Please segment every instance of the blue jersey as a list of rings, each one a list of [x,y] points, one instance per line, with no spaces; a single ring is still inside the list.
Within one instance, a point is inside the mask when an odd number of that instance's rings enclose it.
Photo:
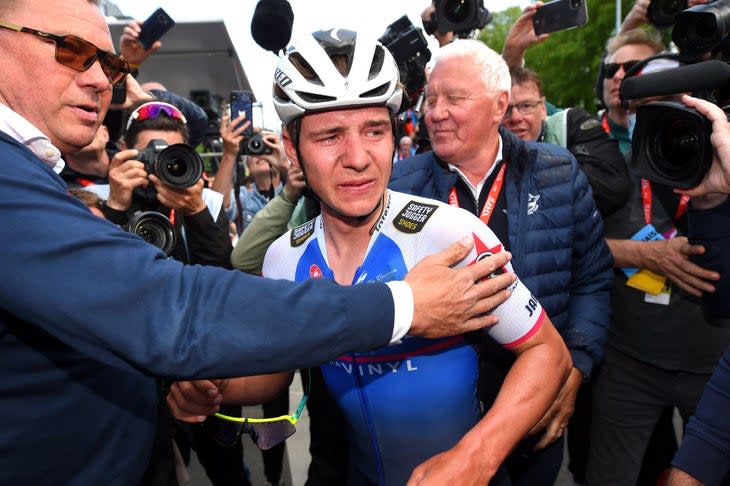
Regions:
[[[450,448],[477,423],[482,414],[477,394],[478,358],[476,351],[462,336],[433,340],[408,336],[399,342],[371,352],[341,356],[321,366],[327,386],[347,419],[350,450],[350,484],[404,485],[415,467],[429,458]],[[401,280],[418,261],[449,246],[467,235],[472,235],[476,246],[460,267],[502,250],[502,245],[490,229],[469,212],[432,200],[389,191],[383,214],[375,225],[364,260],[355,273],[353,284],[375,281]],[[271,245],[265,257],[263,273],[266,277],[300,281],[310,278],[335,278],[328,264],[322,216],[288,232]],[[505,347],[512,347],[527,339],[538,330],[544,314],[540,305],[518,280],[513,284],[511,298],[493,311],[501,320],[487,332]],[[501,271],[512,271],[510,264]]]

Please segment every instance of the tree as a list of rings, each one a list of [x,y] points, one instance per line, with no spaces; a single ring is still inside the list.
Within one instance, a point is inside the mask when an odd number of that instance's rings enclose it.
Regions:
[[[590,112],[596,112],[597,102],[594,89],[599,65],[603,56],[606,42],[615,31],[615,3],[604,0],[587,0],[589,16],[589,22],[581,27],[551,34],[549,39],[541,44],[531,47],[526,54],[526,66],[538,73],[543,81],[547,100],[558,106],[582,106]],[[493,21],[480,33],[479,38],[497,52],[501,52],[509,28],[521,13],[519,7],[512,7],[501,12],[494,13]],[[625,15],[633,4],[634,0],[622,0],[622,14]]]

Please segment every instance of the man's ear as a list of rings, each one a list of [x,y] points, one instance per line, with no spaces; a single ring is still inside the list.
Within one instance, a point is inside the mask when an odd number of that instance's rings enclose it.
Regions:
[[[496,109],[495,114],[497,124],[501,123],[509,105],[510,92],[506,91],[501,91],[497,96],[495,100],[496,105]]]
[[[284,146],[284,150],[287,157],[291,164],[296,167],[301,169],[301,167],[298,160],[296,148],[295,148],[292,140],[288,132],[285,128],[282,132],[282,141]]]

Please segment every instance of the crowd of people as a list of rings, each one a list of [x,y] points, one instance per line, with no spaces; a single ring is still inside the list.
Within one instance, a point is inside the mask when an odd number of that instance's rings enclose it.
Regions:
[[[189,481],[186,467],[195,452],[213,485],[251,485],[241,441],[248,433],[261,448],[267,484],[282,485],[286,439],[306,405],[311,439],[306,485],[553,485],[566,462],[575,485],[730,485],[730,325],[708,312],[703,299],[729,292],[730,121],[718,105],[686,94],[672,98],[702,114],[712,125],[713,162],[700,186],[682,190],[637,176],[629,170],[636,107],[648,99],[626,104],[619,89],[630,68],[668,50],[646,14],[649,0],[637,0],[617,33],[608,39],[596,88],[602,111],[551,105],[540,75],[525,65],[525,51],[550,37],[535,35],[531,20],[543,2],[528,5],[510,29],[502,54],[477,40],[439,31],[418,111],[409,104],[395,59],[381,43],[348,29],[318,30],[291,45],[278,61],[272,97],[282,127],[253,130],[267,148],[258,154],[242,154],[252,120],[223,112],[218,127],[222,152],[212,175],[194,150],[210,126],[204,109],[160,83],[138,83],[135,76],[162,45],[140,46],[141,22],[131,21],[123,31],[116,54],[97,0],[16,0],[0,3],[0,224],[6,277],[0,285],[0,460],[7,484],[182,485]],[[293,413],[287,390],[299,369],[306,396]],[[638,75],[679,65],[648,60]],[[126,102],[111,106],[112,85],[125,87]],[[242,406],[263,405],[263,417],[242,417]],[[435,12],[433,4],[424,10],[424,22]]]

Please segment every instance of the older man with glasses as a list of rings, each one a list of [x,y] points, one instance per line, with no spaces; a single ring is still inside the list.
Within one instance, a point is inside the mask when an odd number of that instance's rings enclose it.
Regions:
[[[150,456],[157,421],[156,407],[166,390],[158,388],[155,377],[202,378],[251,375],[312,366],[349,352],[370,350],[399,340],[407,333],[431,338],[462,333],[496,324],[497,319],[488,312],[506,300],[514,276],[506,274],[483,280],[510,259],[503,253],[458,270],[450,267],[466,257],[473,245],[460,242],[418,264],[400,281],[343,287],[321,279],[298,283],[254,277],[214,267],[187,266],[170,259],[152,245],[93,215],[84,204],[72,197],[57,173],[63,165],[60,155],[89,145],[101,124],[111,99],[111,84],[119,82],[129,68],[112,52],[113,46],[106,22],[94,0],[7,0],[0,3],[0,20],[12,27],[0,30],[0,240],[4,246],[0,261],[4,277],[0,281],[0,467],[6,484],[137,485]],[[34,29],[38,34],[23,32],[21,25]],[[77,43],[69,34],[87,42]]]
[[[512,83],[510,103],[502,121],[503,126],[524,141],[537,141],[555,144],[567,148],[575,157],[591,186],[598,210],[605,217],[623,206],[627,200],[630,188],[628,170],[617,144],[600,126],[600,121],[580,108],[567,108],[548,116],[542,82],[536,73],[524,67],[510,69]]]
[[[475,40],[458,40],[439,49],[426,89],[425,121],[434,151],[417,155],[394,166],[390,187],[396,190],[433,198],[459,206],[479,216],[514,255],[514,266],[523,281],[545,308],[565,341],[573,359],[572,372],[551,408],[507,461],[514,484],[552,484],[560,468],[564,434],[580,384],[589,377],[594,365],[601,360],[610,318],[609,299],[612,259],[602,236],[602,224],[586,178],[574,158],[567,150],[549,144],[525,142],[500,126],[510,106],[510,75],[505,61],[485,45]],[[481,388],[487,405],[492,401],[513,358],[486,339],[482,342]],[[533,105],[517,104],[518,109],[529,111]],[[518,101],[537,102],[540,97]]]

